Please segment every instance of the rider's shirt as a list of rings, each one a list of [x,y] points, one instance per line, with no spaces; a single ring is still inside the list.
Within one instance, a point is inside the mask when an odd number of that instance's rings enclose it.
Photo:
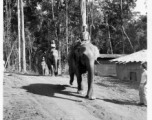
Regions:
[[[82,33],[83,41],[90,41],[91,39],[88,31],[85,31]]]
[[[56,48],[56,47],[55,43],[52,43],[51,46],[51,48]]]

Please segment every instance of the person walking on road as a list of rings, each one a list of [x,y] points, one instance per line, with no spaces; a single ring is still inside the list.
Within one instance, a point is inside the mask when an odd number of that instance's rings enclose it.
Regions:
[[[147,90],[146,92],[147,86],[146,88],[147,82],[147,62],[145,62],[141,64],[141,69],[142,67],[143,72],[141,76],[141,81],[139,87],[139,93],[140,103],[139,101],[138,105],[143,106],[147,106]]]

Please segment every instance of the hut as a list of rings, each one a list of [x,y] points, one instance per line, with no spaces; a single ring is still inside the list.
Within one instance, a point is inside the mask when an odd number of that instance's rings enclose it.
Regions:
[[[116,63],[116,71],[118,79],[123,80],[129,80],[136,81],[140,82],[141,78],[141,75],[142,71],[140,67],[142,61],[143,62],[148,61],[146,60],[147,58],[147,52],[146,50],[142,50],[137,52],[136,52],[132,54],[124,56],[121,57],[116,59],[110,60],[110,62],[112,62]]]
[[[122,56],[123,55],[117,54],[100,54],[100,55],[97,60],[98,60],[100,64],[95,64],[95,74],[101,76],[116,76],[116,64],[109,61],[111,60]]]

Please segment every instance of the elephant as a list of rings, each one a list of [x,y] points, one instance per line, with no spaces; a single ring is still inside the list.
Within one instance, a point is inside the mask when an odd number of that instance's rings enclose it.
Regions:
[[[74,75],[76,75],[77,79],[78,89],[78,94],[84,94],[84,88],[82,82],[82,74],[88,72],[88,88],[86,98],[87,98],[91,100],[97,99],[96,98],[94,94],[93,86],[94,82],[94,66],[95,62],[97,59],[99,55],[99,51],[97,47],[91,43],[90,42],[88,43],[82,44],[77,46],[71,47],[71,50],[68,55],[69,74],[70,76],[70,84],[72,85],[74,79]]]
[[[45,57],[46,58],[46,62],[48,66],[51,76],[54,74],[56,77],[58,74],[59,61],[58,50],[54,49],[51,49],[47,51]]]

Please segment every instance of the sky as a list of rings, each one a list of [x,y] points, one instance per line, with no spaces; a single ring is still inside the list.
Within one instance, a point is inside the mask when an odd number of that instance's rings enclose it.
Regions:
[[[146,13],[146,9],[147,11],[146,7],[145,2],[146,1],[148,0],[138,0],[136,2],[136,6],[134,10],[134,11],[138,11],[139,12],[143,15],[147,14]]]

